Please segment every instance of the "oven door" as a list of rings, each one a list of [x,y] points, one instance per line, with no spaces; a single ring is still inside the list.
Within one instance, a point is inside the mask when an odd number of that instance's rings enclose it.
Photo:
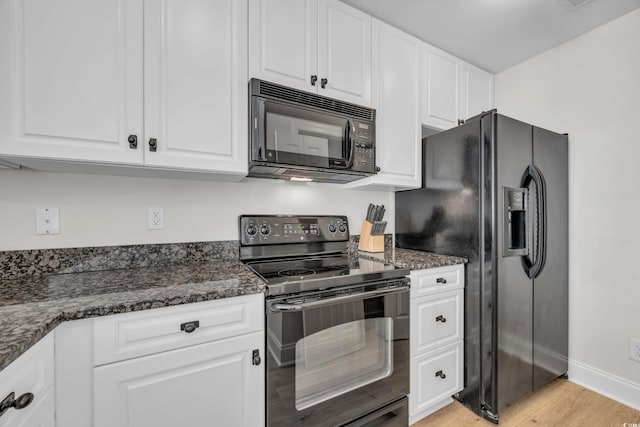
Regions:
[[[407,395],[409,391],[409,292],[407,279],[399,279],[395,288],[380,288],[342,295],[335,291],[316,292],[309,295],[269,299],[266,303],[267,323],[267,367],[266,388],[267,426],[341,426],[365,416]],[[395,417],[392,412],[381,417]],[[361,285],[362,290],[372,287]],[[397,425],[392,421],[386,425]]]
[[[251,107],[253,120],[251,156],[253,161],[331,169],[348,169],[352,167],[355,146],[353,142],[354,124],[350,119],[311,108],[254,96]]]

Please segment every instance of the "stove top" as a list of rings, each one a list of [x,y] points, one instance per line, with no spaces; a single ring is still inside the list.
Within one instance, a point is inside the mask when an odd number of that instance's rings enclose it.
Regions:
[[[380,261],[365,259],[353,259],[344,254],[303,257],[299,258],[255,261],[246,263],[251,269],[267,283],[268,290],[267,295],[277,295],[297,293],[350,285],[370,281],[408,276],[408,271]]]
[[[241,216],[239,221],[240,231],[240,259],[267,283],[267,295],[284,295],[351,285],[365,282],[403,277],[409,275],[409,270],[398,268],[381,260],[372,260],[347,256],[347,247],[349,238],[347,218],[342,216],[264,216]]]

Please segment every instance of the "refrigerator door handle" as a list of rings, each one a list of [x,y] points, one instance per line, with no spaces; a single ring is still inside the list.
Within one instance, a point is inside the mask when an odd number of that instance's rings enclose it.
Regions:
[[[522,258],[523,267],[529,278],[537,278],[542,271],[544,267],[546,259],[546,193],[546,186],[543,174],[535,165],[529,165],[524,174],[521,181],[521,186],[527,188],[532,181],[535,187],[536,211],[535,219],[536,223],[535,232],[535,257],[532,261],[529,255]]]

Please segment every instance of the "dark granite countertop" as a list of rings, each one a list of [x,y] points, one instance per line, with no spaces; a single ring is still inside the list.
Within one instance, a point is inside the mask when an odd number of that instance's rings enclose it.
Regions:
[[[206,263],[49,275],[0,280],[0,371],[63,321],[120,313],[264,292],[264,283],[239,261],[212,261]]]
[[[358,256],[370,259],[384,259],[385,262],[392,263],[401,268],[407,268],[411,270],[416,270],[440,267],[467,263],[466,259],[461,257],[437,254],[428,252],[398,248],[387,248],[384,253],[376,253],[358,252]]]
[[[0,280],[0,371],[63,321],[79,319],[265,292],[265,284],[239,261],[227,259],[237,254],[237,241],[157,245],[142,245],[127,247],[87,248],[56,250],[4,252],[0,260],[7,270]],[[352,244],[350,254],[367,259],[380,260],[413,270],[466,263],[464,258],[390,247],[391,240],[389,235],[385,253],[375,254],[357,251],[357,242]],[[97,269],[102,271],[82,271],[86,269]],[[182,263],[165,265],[177,261]]]

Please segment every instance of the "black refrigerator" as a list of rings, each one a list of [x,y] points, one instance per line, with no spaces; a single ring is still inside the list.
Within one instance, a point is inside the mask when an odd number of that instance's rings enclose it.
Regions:
[[[494,110],[480,115],[453,129],[423,139],[423,188],[395,193],[396,247],[467,257],[468,261],[465,268],[464,389],[455,397],[477,413],[496,423],[504,408],[567,372],[568,334],[568,137],[499,114]]]

